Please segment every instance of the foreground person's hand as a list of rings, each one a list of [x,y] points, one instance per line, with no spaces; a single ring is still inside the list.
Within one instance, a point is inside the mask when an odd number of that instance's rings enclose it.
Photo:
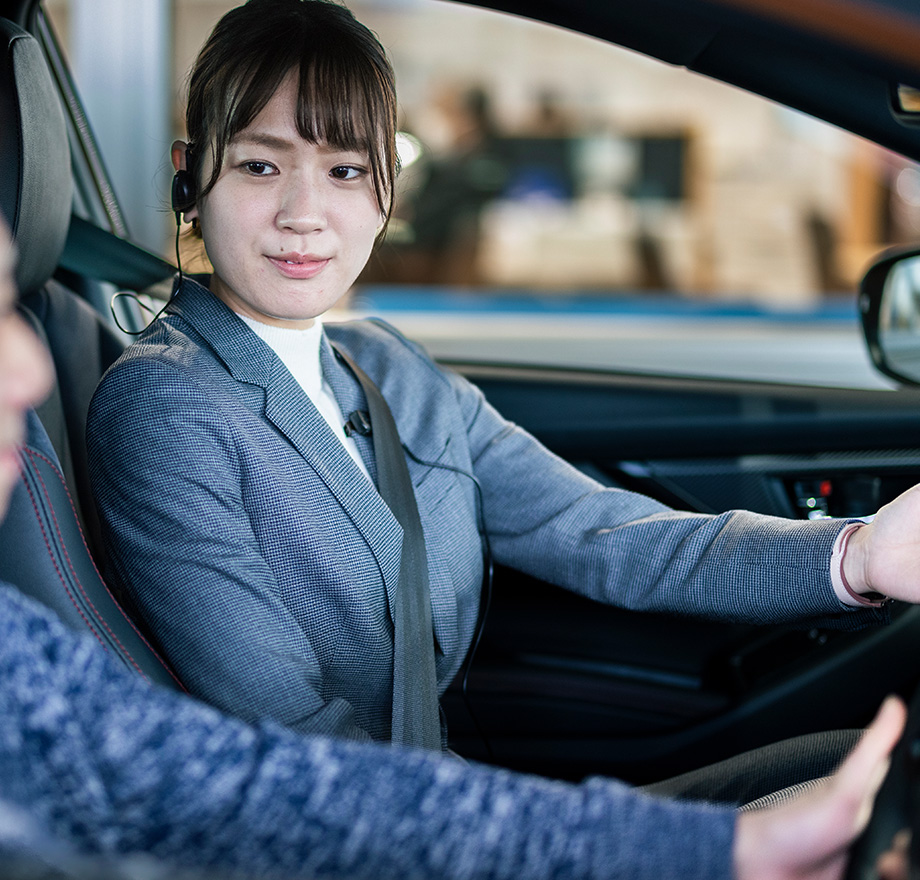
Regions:
[[[844,876],[851,845],[867,824],[875,797],[887,771],[891,752],[905,725],[906,709],[901,699],[889,697],[856,747],[826,784],[786,804],[767,810],[740,814],[737,822],[733,857],[736,877],[740,880],[803,880],[838,880]]]

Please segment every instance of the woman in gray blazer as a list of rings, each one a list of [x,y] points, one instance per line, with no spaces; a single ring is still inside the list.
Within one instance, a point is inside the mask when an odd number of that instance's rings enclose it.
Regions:
[[[190,691],[242,719],[272,718],[297,731],[443,748],[436,700],[459,670],[477,627],[485,541],[496,561],[601,601],[636,610],[681,612],[759,623],[850,612],[878,615],[870,590],[914,599],[920,581],[916,541],[920,499],[909,493],[869,525],[836,521],[797,522],[736,511],[714,516],[677,512],[641,495],[601,486],[554,455],[494,410],[475,386],[435,365],[423,351],[380,320],[323,325],[320,317],[344,296],[363,267],[390,214],[396,171],[396,102],[392,71],[381,45],[345,8],[320,0],[258,0],[227,13],[205,44],[190,77],[186,142],[174,143],[174,208],[194,224],[215,270],[210,277],[180,277],[170,305],[103,378],[89,413],[88,441],[94,489],[107,536],[109,575],[129,593]],[[424,539],[421,567],[403,563],[420,552],[403,517],[377,491],[394,467],[382,466],[362,414],[374,408],[364,375],[379,389],[395,421]],[[399,603],[418,587],[423,598],[406,619]]]
[[[85,878],[89,880],[268,877],[379,880],[411,878],[541,880],[562,876],[587,880],[673,877],[748,880],[763,877],[834,878],[871,802],[892,745],[904,723],[904,706],[892,699],[831,784],[808,803],[738,816],[728,807],[670,803],[635,792],[612,780],[594,780],[577,787],[460,763],[423,750],[396,749],[293,735],[268,721],[249,727],[175,691],[154,687],[117,660],[89,633],[66,628],[54,613],[23,595],[14,585],[0,583],[0,874],[5,878]],[[54,468],[55,454],[39,420],[25,415],[53,386],[51,358],[15,310],[8,231],[0,219],[0,525],[4,520],[22,465],[21,441]],[[10,539],[29,532],[14,512]]]

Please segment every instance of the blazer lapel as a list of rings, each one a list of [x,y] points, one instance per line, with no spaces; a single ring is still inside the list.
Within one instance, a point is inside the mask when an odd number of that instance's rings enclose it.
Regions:
[[[366,540],[380,567],[391,609],[398,582],[403,530],[375,487],[370,483],[303,390],[274,352],[220,301],[196,281],[186,279],[167,310],[188,322],[200,334],[234,379],[264,389],[264,418],[278,429],[321,479]]]
[[[324,378],[329,384],[346,420],[353,411],[360,410],[367,411],[368,406],[363,390],[349,369],[341,362],[324,334],[321,346],[320,354]],[[355,433],[352,437],[375,485],[378,485],[378,477],[374,447],[371,437]]]

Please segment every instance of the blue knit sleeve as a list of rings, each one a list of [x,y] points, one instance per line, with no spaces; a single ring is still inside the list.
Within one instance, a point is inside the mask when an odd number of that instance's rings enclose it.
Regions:
[[[575,786],[461,763],[426,753],[312,737],[304,739],[273,725],[248,726],[181,695],[155,689],[111,660],[98,645],[63,628],[49,613],[8,586],[0,585],[0,770],[6,800],[22,808],[58,840],[82,852],[112,856],[147,853],[181,867],[294,877],[367,878],[594,878],[729,877],[734,816],[731,810],[652,799],[606,779]]]

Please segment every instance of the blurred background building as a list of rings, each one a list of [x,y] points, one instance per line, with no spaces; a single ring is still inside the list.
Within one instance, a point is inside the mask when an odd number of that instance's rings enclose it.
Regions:
[[[356,0],[349,5],[379,36],[393,58],[400,93],[403,160],[396,219],[362,281],[421,289],[440,284],[471,291],[537,291],[547,296],[640,294],[752,302],[786,308],[806,308],[834,295],[851,294],[868,260],[884,246],[920,238],[920,169],[915,165],[818,121],[709,80],[559,29],[435,0]],[[186,73],[213,23],[233,4],[222,0],[91,0],[47,0],[56,30],[68,53],[135,239],[152,249],[170,255],[175,225],[167,208],[170,142],[184,135],[182,97]],[[81,58],[93,58],[101,27],[119,30],[103,42],[122,46],[123,57],[111,57],[109,75],[83,81]]]

